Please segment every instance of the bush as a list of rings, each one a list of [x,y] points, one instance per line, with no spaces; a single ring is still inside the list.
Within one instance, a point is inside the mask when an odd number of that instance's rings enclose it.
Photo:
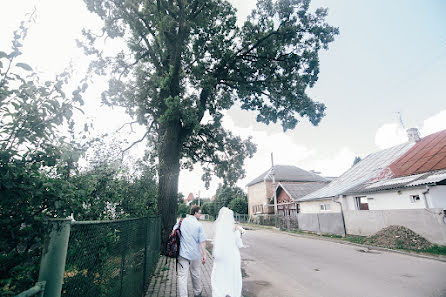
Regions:
[[[248,212],[248,204],[246,200],[242,198],[235,198],[229,203],[228,207],[235,212],[239,214],[247,214]]]
[[[190,213],[190,206],[188,206],[184,203],[180,203],[178,206],[178,210],[177,215],[182,216]]]
[[[203,204],[201,208],[203,214],[206,214],[213,215],[212,208],[212,204],[211,202],[207,202]]]

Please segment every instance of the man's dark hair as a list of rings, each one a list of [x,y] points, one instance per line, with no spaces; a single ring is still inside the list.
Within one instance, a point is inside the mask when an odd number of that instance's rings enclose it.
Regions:
[[[193,205],[190,210],[190,214],[193,215],[195,215],[195,213],[199,212],[201,208],[199,208],[201,207],[197,205]]]

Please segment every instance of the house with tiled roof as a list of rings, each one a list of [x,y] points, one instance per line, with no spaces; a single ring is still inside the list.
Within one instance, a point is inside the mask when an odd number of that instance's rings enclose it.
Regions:
[[[431,241],[440,244],[446,244],[446,130],[441,131],[421,138],[417,129],[408,129],[409,142],[369,155],[324,188],[298,199],[299,205],[302,213],[320,213],[339,212],[343,214],[346,233],[358,235],[370,235],[390,225],[401,225],[411,229]]]
[[[352,188],[345,192],[345,209],[373,210],[408,209],[439,209],[446,210],[446,130],[444,130],[421,138],[415,132],[414,145],[402,155],[388,166],[382,170],[380,174],[371,179]]]
[[[291,207],[283,205],[294,204],[293,209],[296,210],[296,200],[304,195],[309,193],[326,185],[329,181],[323,177],[313,172],[304,170],[295,166],[285,165],[274,165],[247,184],[248,192],[248,212],[250,216],[258,214],[274,214],[274,191],[276,191],[276,198],[282,202],[277,204],[277,210]]]

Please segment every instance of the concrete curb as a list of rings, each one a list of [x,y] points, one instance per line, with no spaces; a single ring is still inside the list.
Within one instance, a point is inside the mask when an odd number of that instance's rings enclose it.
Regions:
[[[315,235],[295,233],[284,231],[274,227],[269,228],[257,227],[250,225],[246,225],[249,228],[245,228],[245,225],[243,227],[247,230],[251,229],[252,230],[264,230],[276,233],[286,234],[292,236],[297,237],[301,237],[311,239],[328,241],[336,243],[361,247],[371,250],[376,250],[390,252],[405,255],[434,260],[442,262],[446,262],[446,257],[440,256],[433,256],[403,251],[386,248],[375,246],[369,245],[365,245],[337,239],[333,238]]]

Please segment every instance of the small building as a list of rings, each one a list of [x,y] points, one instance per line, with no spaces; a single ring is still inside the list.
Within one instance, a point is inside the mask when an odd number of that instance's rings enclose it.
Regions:
[[[296,216],[300,211],[299,206],[297,202],[298,199],[327,185],[327,182],[305,182],[307,183],[299,182],[296,183],[288,182],[286,183],[279,183],[276,189],[277,204],[278,214],[285,216]]]
[[[273,199],[275,190],[278,191],[278,199],[282,199],[282,203],[288,203],[296,199],[295,191],[292,190],[290,185],[293,184],[300,185],[300,188],[311,189],[315,187],[320,188],[330,181],[319,175],[302,169],[295,166],[285,165],[275,165],[247,184],[248,190],[248,213],[250,217],[257,214],[274,214],[274,203]],[[314,184],[313,187],[307,184]]]

